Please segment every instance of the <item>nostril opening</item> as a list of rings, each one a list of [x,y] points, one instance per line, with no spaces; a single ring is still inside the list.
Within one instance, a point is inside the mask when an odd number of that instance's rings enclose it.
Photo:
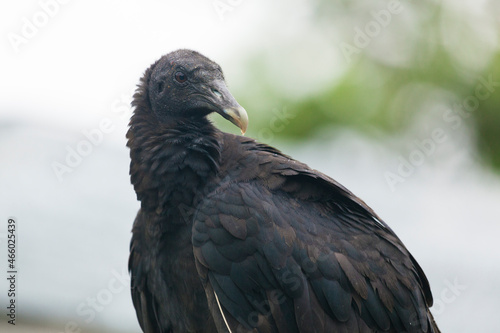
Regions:
[[[223,97],[222,96],[222,94],[217,90],[212,88],[211,90],[213,94],[217,96],[219,98]]]

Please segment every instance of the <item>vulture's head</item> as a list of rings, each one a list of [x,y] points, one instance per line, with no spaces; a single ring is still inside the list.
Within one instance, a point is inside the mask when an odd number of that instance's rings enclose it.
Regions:
[[[244,134],[248,124],[248,117],[244,108],[239,105],[228,89],[220,66],[206,57],[197,52],[190,50],[182,49],[167,54],[160,59],[147,71],[143,80],[142,94],[148,96],[150,107],[160,122],[174,118],[178,120],[202,118],[215,111],[239,127]]]

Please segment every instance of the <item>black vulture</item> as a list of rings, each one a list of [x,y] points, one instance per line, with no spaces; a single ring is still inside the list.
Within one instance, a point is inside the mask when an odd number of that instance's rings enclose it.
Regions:
[[[198,52],[182,49],[167,54],[150,66],[142,77],[132,103],[134,110],[127,135],[131,158],[130,171],[131,180],[141,205],[133,226],[129,263],[132,298],[141,328],[147,332],[439,332],[429,309],[433,301],[428,281],[419,265],[392,230],[360,199],[333,179],[267,145],[246,137],[221,132],[206,117],[214,111],[235,124],[245,133],[248,122],[247,113],[229,92],[220,66]]]

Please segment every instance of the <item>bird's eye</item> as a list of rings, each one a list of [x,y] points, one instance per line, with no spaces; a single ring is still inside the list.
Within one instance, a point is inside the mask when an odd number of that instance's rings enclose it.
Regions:
[[[175,74],[175,78],[177,82],[182,83],[186,82],[187,81],[187,77],[184,73],[180,72],[176,72]]]

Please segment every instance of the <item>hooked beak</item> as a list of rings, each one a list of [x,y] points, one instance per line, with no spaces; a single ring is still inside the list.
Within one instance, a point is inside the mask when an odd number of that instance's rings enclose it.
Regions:
[[[247,129],[248,125],[248,116],[245,109],[239,105],[236,107],[231,107],[223,109],[223,113],[222,116],[227,119],[240,128],[242,135],[244,135]]]
[[[235,99],[231,94],[228,89],[224,81],[220,80],[216,80],[211,83],[209,89],[215,104],[216,108],[216,112],[240,128],[242,135],[244,135],[247,129],[248,125],[248,116],[246,111]]]

